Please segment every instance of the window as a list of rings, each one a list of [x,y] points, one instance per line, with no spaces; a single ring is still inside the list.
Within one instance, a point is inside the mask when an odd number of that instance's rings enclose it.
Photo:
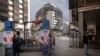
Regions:
[[[23,10],[19,10],[19,13],[23,13]]]
[[[8,12],[9,16],[13,16],[13,12]]]
[[[13,21],[13,18],[9,18],[9,21]]]
[[[8,13],[6,9],[0,9],[1,12],[4,13]]]
[[[9,11],[10,10],[13,10],[13,7],[12,6],[8,6]]]
[[[18,0],[20,1],[18,2],[22,4],[24,2],[22,0]]]
[[[23,15],[19,15],[19,18],[23,18]]]
[[[20,3],[19,8],[23,8],[23,4],[22,6]]]
[[[8,0],[8,3],[11,5],[14,3],[10,0]]]

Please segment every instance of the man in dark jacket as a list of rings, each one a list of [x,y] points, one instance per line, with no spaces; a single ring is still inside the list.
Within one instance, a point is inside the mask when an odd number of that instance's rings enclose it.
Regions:
[[[83,37],[84,48],[85,52],[85,56],[88,56],[88,52],[87,54],[88,50],[88,34],[85,34]]]
[[[13,50],[14,56],[17,56],[15,55],[19,56],[20,44],[20,39],[19,32],[13,32],[15,33],[13,39]]]

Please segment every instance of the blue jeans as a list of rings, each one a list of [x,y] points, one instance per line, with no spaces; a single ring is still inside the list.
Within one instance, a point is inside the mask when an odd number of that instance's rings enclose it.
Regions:
[[[88,44],[84,44],[84,48],[85,56],[88,56]]]

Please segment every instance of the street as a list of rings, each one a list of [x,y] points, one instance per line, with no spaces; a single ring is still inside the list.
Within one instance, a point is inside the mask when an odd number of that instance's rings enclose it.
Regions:
[[[69,45],[69,38],[67,37],[56,37],[56,45],[54,46],[54,50],[52,52],[52,56],[84,56],[84,52],[83,48],[70,48]],[[42,52],[41,51],[37,51],[35,52],[24,52],[20,53],[20,56],[42,56]],[[89,49],[88,54],[89,52],[89,56],[100,56],[100,49]],[[0,48],[0,56],[4,56],[4,49],[2,48]]]
[[[84,52],[83,48],[70,48],[69,45],[69,40],[68,42],[69,38],[67,37],[56,37],[56,45],[54,46],[54,50],[52,52],[52,56],[84,56]],[[20,56],[42,56],[42,52],[23,52],[25,53],[21,53]],[[99,55],[100,51],[99,49],[89,49],[88,54],[89,52],[89,56],[100,56],[100,53]]]
[[[48,56],[87,56],[100,56],[100,15],[100,0],[0,0],[0,56],[17,56],[13,53],[18,53],[19,51],[19,56],[42,56],[46,54],[52,54]],[[55,44],[53,47],[52,44]]]

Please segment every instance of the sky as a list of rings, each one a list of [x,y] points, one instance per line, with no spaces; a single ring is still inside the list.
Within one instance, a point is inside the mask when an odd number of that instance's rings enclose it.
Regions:
[[[30,19],[32,22],[35,18],[36,13],[42,6],[43,8],[43,5],[49,2],[53,3],[54,4],[60,9],[61,9],[61,10],[63,13],[63,21],[69,21],[69,3],[68,5],[69,1],[70,0],[30,0]]]

